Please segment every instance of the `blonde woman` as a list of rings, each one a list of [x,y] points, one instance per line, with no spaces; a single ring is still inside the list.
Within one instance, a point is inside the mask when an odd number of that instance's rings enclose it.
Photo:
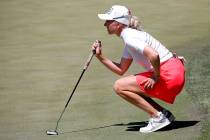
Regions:
[[[158,104],[150,98],[156,98],[168,103],[173,104],[176,97],[181,91],[184,85],[185,79],[185,72],[183,64],[181,60],[173,55],[168,49],[157,40],[149,34],[141,29],[140,24],[136,17],[132,16],[131,12],[124,6],[118,5],[114,5],[104,14],[97,14],[100,19],[105,21],[104,25],[110,35],[115,34],[123,40],[125,45],[121,60],[119,63],[112,61],[106,57],[102,52],[102,46],[98,41],[94,42],[91,49],[96,51],[96,56],[100,62],[113,72],[119,75],[123,75],[128,69],[132,62],[134,61],[138,64],[146,69],[146,72],[140,73],[133,75],[128,76],[117,80],[114,85],[114,89],[117,94],[124,99],[134,105],[143,110],[150,115],[150,118],[147,126],[140,128],[139,132],[146,133],[156,131],[170,124],[174,120],[174,116],[168,111]]]

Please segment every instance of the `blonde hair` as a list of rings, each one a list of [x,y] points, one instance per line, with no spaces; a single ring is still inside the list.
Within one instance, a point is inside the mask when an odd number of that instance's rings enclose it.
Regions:
[[[129,27],[137,30],[143,31],[143,29],[141,25],[141,23],[138,18],[139,17],[133,16],[130,18]]]

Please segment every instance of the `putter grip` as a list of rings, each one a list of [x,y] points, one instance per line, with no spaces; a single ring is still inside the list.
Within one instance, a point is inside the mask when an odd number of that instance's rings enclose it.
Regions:
[[[89,56],[87,61],[86,62],[84,67],[83,70],[86,70],[88,67],[93,57],[96,53],[96,50],[93,50]],[[100,40],[96,40],[96,42],[100,44],[99,46],[101,47],[101,41]]]
[[[96,50],[93,50],[92,53],[95,54],[96,54]]]
[[[100,44],[99,47],[101,47],[101,41],[100,40],[96,40],[96,42]],[[94,53],[92,54],[96,54],[96,50],[91,51]]]

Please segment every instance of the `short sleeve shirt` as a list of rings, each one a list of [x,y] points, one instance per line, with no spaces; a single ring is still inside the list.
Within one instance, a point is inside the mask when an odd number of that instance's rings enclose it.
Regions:
[[[172,55],[170,51],[157,40],[149,34],[143,31],[139,31],[134,29],[129,28],[125,28],[121,33],[121,38],[123,39],[125,46],[122,57],[128,59],[132,59],[138,63],[136,64],[142,65],[145,69],[150,70],[154,68],[152,66],[148,59],[144,56],[143,52],[145,47],[148,46],[153,48],[158,53],[160,58],[160,62],[162,62],[167,55]]]

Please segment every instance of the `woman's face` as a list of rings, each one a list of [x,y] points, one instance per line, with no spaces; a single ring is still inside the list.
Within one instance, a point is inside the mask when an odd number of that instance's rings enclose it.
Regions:
[[[117,22],[113,20],[106,20],[104,24],[105,27],[106,25],[108,33],[111,34],[116,34],[118,29],[118,24],[119,26],[118,22]]]

